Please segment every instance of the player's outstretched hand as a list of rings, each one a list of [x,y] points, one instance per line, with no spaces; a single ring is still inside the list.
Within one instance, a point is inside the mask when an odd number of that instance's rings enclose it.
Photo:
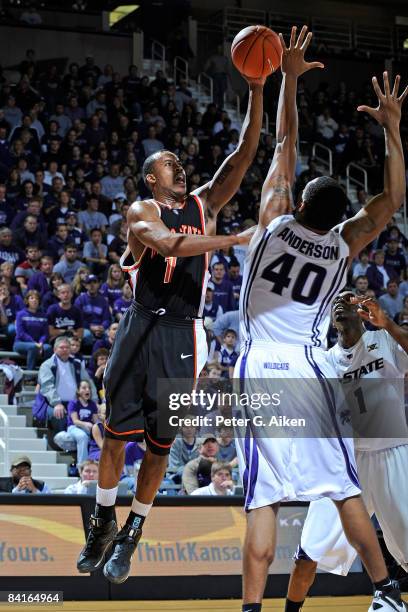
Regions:
[[[295,26],[292,27],[289,47],[287,47],[282,34],[279,34],[282,47],[282,62],[281,67],[282,73],[298,77],[308,71],[315,68],[324,68],[324,64],[320,62],[306,62],[304,56],[312,38],[312,32],[307,33],[308,27],[304,25],[296,41],[297,27]]]
[[[408,93],[408,85],[405,89],[402,94],[398,97],[401,76],[397,75],[395,79],[392,92],[390,88],[389,77],[387,70],[383,73],[384,93],[381,89],[375,76],[372,79],[373,87],[379,102],[377,107],[375,108],[364,105],[360,105],[356,110],[367,113],[375,119],[378,123],[384,127],[389,127],[399,125],[401,117],[401,107]]]
[[[236,235],[236,244],[249,244],[249,243],[257,228],[257,225],[255,225],[241,232]]]
[[[388,316],[375,299],[362,296],[355,296],[350,298],[350,303],[358,305],[358,313],[361,318],[371,323],[377,327],[382,328],[386,327],[387,323],[389,320]]]

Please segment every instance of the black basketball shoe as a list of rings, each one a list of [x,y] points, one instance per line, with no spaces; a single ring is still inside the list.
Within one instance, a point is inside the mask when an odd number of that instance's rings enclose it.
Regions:
[[[112,545],[114,539],[117,533],[117,526],[115,520],[107,521],[101,518],[98,518],[92,515],[90,519],[90,528],[86,543],[79,556],[77,562],[77,568],[80,573],[87,573],[96,571],[104,562],[106,553]]]
[[[401,598],[398,582],[392,581],[394,588],[390,591],[386,592],[381,590],[375,591],[373,600],[368,612],[408,612],[408,606]]]
[[[114,539],[112,555],[103,568],[103,572],[106,578],[111,582],[117,584],[123,583],[128,577],[130,570],[132,557],[142,534],[142,530],[133,528],[130,524],[126,524],[118,533]]]

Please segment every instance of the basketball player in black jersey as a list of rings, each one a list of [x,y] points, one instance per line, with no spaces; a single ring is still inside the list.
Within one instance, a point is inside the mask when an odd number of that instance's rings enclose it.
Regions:
[[[143,171],[144,179],[154,199],[133,203],[128,213],[128,247],[122,258],[122,267],[131,275],[135,298],[134,303],[121,320],[104,377],[107,411],[104,443],[100,460],[95,512],[91,519],[87,542],[78,559],[78,570],[85,573],[95,571],[104,563],[106,553],[113,541],[113,554],[104,566],[104,575],[113,583],[122,583],[129,576],[131,559],[142,533],[141,529],[165,473],[169,451],[175,435],[163,438],[158,431],[157,378],[177,378],[191,381],[190,390],[206,361],[207,351],[202,315],[208,268],[207,253],[216,249],[224,249],[248,241],[247,236],[215,236],[217,214],[236,192],[256,153],[263,119],[263,80],[250,80],[249,85],[249,103],[237,148],[223,163],[212,180],[189,195],[186,194],[186,175],[177,156],[168,151],[157,152],[145,160]],[[125,526],[117,533],[114,511],[118,483],[123,467],[126,441],[145,439],[147,448],[138,476],[135,498]],[[161,423],[168,415],[160,413]]]

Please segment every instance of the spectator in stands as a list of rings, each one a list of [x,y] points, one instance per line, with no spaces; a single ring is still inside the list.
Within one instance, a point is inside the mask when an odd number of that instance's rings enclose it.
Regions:
[[[367,294],[368,286],[368,281],[367,276],[363,275],[359,275],[355,280],[355,294],[358,296],[364,296]]]
[[[49,328],[49,335],[51,342],[60,335],[73,335],[82,341],[83,331],[83,323],[81,310],[72,304],[73,293],[70,285],[65,283],[58,287],[57,291],[59,302],[49,307],[47,311],[47,316]]]
[[[354,282],[359,276],[365,276],[367,272],[369,265],[369,254],[367,250],[362,250],[359,254],[359,261],[354,265],[352,275],[353,273],[353,278]]]
[[[68,239],[70,243],[75,244],[79,252],[82,252],[84,243],[87,241],[87,235],[78,225],[78,219],[76,211],[68,210],[65,219],[68,231]]]
[[[113,313],[116,321],[120,321],[120,320],[126,311],[131,305],[133,300],[132,301],[133,294],[132,289],[128,282],[125,282],[122,288],[122,295],[119,299],[115,300],[113,308]]]
[[[120,225],[119,232],[117,236],[113,239],[108,248],[108,253],[110,261],[115,263],[119,263],[121,257],[125,251],[127,247],[127,230],[128,230],[126,221],[122,221]]]
[[[206,291],[203,312],[203,316],[206,318],[210,318],[213,322],[223,314],[223,309],[219,304],[217,299],[214,299],[214,285],[210,280],[207,285]]]
[[[188,462],[198,457],[201,443],[197,435],[197,428],[193,426],[182,426],[181,431],[179,436],[177,436],[170,450],[169,461],[169,470],[175,474],[175,482],[181,482],[181,478],[183,473],[184,468]]]
[[[112,162],[110,169],[109,174],[103,177],[101,181],[102,194],[106,197],[112,202],[117,193],[124,191],[124,177],[120,173],[120,165]]]
[[[154,153],[164,149],[164,145],[162,141],[157,138],[157,131],[156,127],[151,125],[148,129],[147,136],[142,142],[143,149],[144,155],[146,158]]]
[[[75,244],[67,244],[64,249],[64,255],[62,259],[55,265],[54,264],[53,272],[57,272],[61,273],[63,277],[65,282],[70,284],[73,282],[75,275],[82,266],[83,264],[78,259],[78,253],[77,248]]]
[[[232,284],[233,295],[235,302],[234,309],[238,308],[239,298],[241,290],[242,282],[242,276],[240,273],[240,266],[239,262],[235,258],[231,258],[228,268],[228,277]]]
[[[102,274],[106,269],[108,262],[107,256],[108,248],[102,241],[103,234],[100,228],[95,227],[89,231],[90,237],[90,241],[84,242],[83,255],[82,259],[89,267],[92,273],[96,275]]]
[[[69,233],[68,228],[66,224],[59,223],[56,228],[55,233],[49,241],[47,249],[50,254],[55,262],[59,261],[64,252],[65,247],[67,244],[72,242]]]
[[[99,348],[93,353],[92,357],[92,361],[95,366],[95,371],[93,374],[93,378],[96,389],[99,397],[103,396],[103,378],[109,355],[108,349],[104,348]],[[90,373],[92,368],[89,368]]]
[[[403,297],[403,305],[402,310],[395,315],[394,320],[398,325],[403,325],[408,324],[408,296]]]
[[[387,292],[379,297],[379,303],[386,312],[391,319],[392,319],[402,310],[404,301],[403,297],[399,294],[399,290],[398,281],[393,279],[389,279],[387,283]]]
[[[40,270],[41,256],[41,252],[36,245],[31,245],[26,247],[25,251],[26,255],[26,259],[22,262],[18,264],[15,270],[15,276],[18,283],[22,292],[25,292],[27,289],[29,280],[34,274]]]
[[[122,290],[125,283],[125,278],[120,265],[116,264],[112,264],[108,270],[107,278],[106,282],[102,284],[100,292],[108,301],[110,307],[113,308],[114,304],[116,300],[122,298]]]
[[[332,145],[335,134],[338,129],[338,125],[331,115],[330,107],[326,107],[323,111],[323,113],[317,117],[316,128],[317,126],[317,132],[322,142],[330,147]]]
[[[13,235],[11,230],[7,227],[2,227],[0,230],[0,263],[7,261],[14,264],[14,265],[22,262],[25,258],[24,250],[17,247],[13,244]]]
[[[41,364],[38,376],[38,382],[41,387],[33,409],[33,414],[39,418],[45,414],[50,429],[54,433],[66,430],[66,416],[68,403],[76,396],[76,392],[82,380],[88,381],[91,389],[92,401],[97,402],[96,390],[83,363],[71,356],[71,349],[69,338],[60,335],[54,342],[54,355]]]
[[[237,345],[239,346],[239,310],[234,310],[223,314],[221,317],[217,318],[214,324],[213,331],[214,335],[221,346],[223,341],[223,337],[227,329],[230,329],[234,331],[237,337]]]
[[[214,357],[215,361],[218,361],[221,369],[223,378],[228,378],[232,377],[234,367],[239,355],[239,350],[236,350],[237,342],[237,333],[232,329],[227,329],[223,335],[223,341],[221,345],[220,350],[215,352]]]
[[[86,286],[85,282],[87,277],[90,275],[90,269],[86,266],[81,266],[76,273],[71,285],[73,289],[74,297],[76,298],[83,293],[86,292]]]
[[[15,322],[17,313],[25,308],[24,300],[18,295],[11,294],[9,287],[6,283],[0,281],[0,309],[2,332],[6,334],[9,341],[14,341],[15,333]]]
[[[53,272],[50,277],[50,290],[43,296],[42,301],[42,308],[46,313],[50,306],[59,302],[58,291],[59,286],[65,282],[63,276],[57,272]]]
[[[99,211],[99,201],[97,196],[91,194],[87,200],[87,208],[85,211],[81,211],[78,216],[79,224],[80,229],[88,233],[94,228],[97,228],[101,230],[104,235],[105,232],[108,225],[108,220],[104,214]]]
[[[30,245],[35,245],[40,249],[45,251],[47,248],[47,240],[39,225],[37,217],[33,215],[27,215],[22,228],[18,229],[14,232],[14,243],[17,248],[23,249]]]
[[[104,425],[106,413],[106,404],[99,404],[98,409],[98,419],[92,428],[91,432],[89,445],[88,450],[88,459],[92,459],[96,461],[99,461],[101,451],[103,442],[104,434]]]
[[[218,429],[218,438],[217,438],[219,446],[218,459],[222,462],[228,464],[231,469],[237,467],[238,463],[235,443],[234,438],[234,433],[232,427],[221,425]]]
[[[224,95],[226,91],[228,83],[229,60],[224,52],[223,45],[219,44],[215,53],[209,57],[204,67],[204,71],[210,75],[213,79],[214,87],[213,96],[213,100],[216,106],[221,109],[224,105]]]
[[[229,464],[216,461],[211,467],[211,482],[209,485],[198,488],[192,491],[190,495],[201,496],[213,496],[234,495],[234,486],[232,478],[232,470]]]
[[[49,339],[47,317],[40,309],[40,296],[38,292],[33,289],[27,292],[24,300],[26,307],[17,313],[16,322],[16,335],[14,343],[13,350],[27,357],[27,368],[34,371],[37,361],[40,357],[47,358],[51,352],[51,348],[48,343]]]
[[[402,250],[399,245],[399,242],[397,238],[391,238],[386,242],[386,247],[384,261],[384,265],[393,269],[397,277],[401,280],[403,280],[403,278],[406,266],[406,260]]]
[[[225,265],[221,262],[213,264],[212,268],[211,279],[214,286],[214,297],[222,308],[224,312],[234,310],[234,298],[232,284],[226,274]]]
[[[68,485],[64,491],[64,494],[88,494],[88,488],[90,483],[94,483],[98,481],[98,477],[99,471],[98,464],[97,460],[89,459],[89,458],[81,462],[78,466],[79,474],[79,478],[78,482],[74,484]]]
[[[210,433],[205,436],[199,450],[199,456],[193,459],[186,464],[183,471],[182,480],[183,487],[186,493],[190,494],[195,490],[200,487],[209,485],[211,481],[211,466],[217,459],[219,448],[218,442],[216,436]]]
[[[384,251],[378,249],[374,254],[374,261],[369,266],[366,273],[369,284],[369,288],[374,290],[376,296],[379,297],[385,290],[390,279],[394,279],[398,276],[393,269],[385,265],[385,258]]]
[[[83,312],[84,334],[84,342],[87,346],[91,346],[96,340],[103,337],[106,329],[110,326],[111,321],[111,317],[107,300],[99,294],[100,281],[96,276],[91,274],[86,278],[85,283],[87,291],[76,298],[75,305]]]
[[[98,409],[96,403],[91,399],[92,391],[90,384],[87,380],[82,380],[80,383],[76,393],[76,400],[72,400],[68,403],[67,410],[68,419],[67,421],[68,429],[67,429],[69,436],[75,440],[77,449],[77,463],[81,463],[87,459],[88,455],[88,446],[90,438],[90,433],[94,424],[98,421]]]
[[[12,461],[11,468],[11,478],[0,478],[0,492],[6,493],[23,494],[49,494],[51,491],[45,482],[32,478],[32,462],[29,456],[20,456]]]
[[[377,248],[381,250],[390,239],[397,239],[399,243],[399,246],[405,249],[408,247],[408,239],[406,238],[395,224],[395,217],[393,217],[389,224],[388,223],[386,229],[382,232],[378,238],[377,243]]]
[[[51,256],[43,255],[40,260],[39,272],[32,274],[28,281],[27,286],[28,290],[32,289],[38,291],[42,299],[45,295],[51,288],[51,277],[53,273],[53,260]]]

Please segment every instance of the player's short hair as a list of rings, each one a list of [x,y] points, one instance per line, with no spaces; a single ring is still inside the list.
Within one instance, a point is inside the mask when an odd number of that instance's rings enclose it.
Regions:
[[[142,174],[145,185],[148,186],[147,177],[148,174],[152,174],[154,170],[154,165],[157,160],[165,153],[172,153],[166,150],[161,150],[152,154],[146,158],[143,164],[142,170]]]
[[[295,218],[304,223],[313,229],[324,230],[328,231],[341,222],[345,213],[348,203],[348,199],[343,189],[336,180],[330,177],[323,176],[308,182],[303,191],[301,199],[305,206],[301,213],[295,210]]]

